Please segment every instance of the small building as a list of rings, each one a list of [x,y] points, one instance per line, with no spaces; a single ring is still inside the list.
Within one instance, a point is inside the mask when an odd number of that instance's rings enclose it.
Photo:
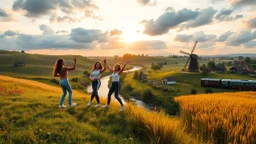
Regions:
[[[167,85],[172,84],[176,84],[176,78],[174,77],[165,77],[162,81],[162,83]]]
[[[25,66],[25,63],[21,61],[19,62],[15,62],[13,66],[14,67],[21,67]]]

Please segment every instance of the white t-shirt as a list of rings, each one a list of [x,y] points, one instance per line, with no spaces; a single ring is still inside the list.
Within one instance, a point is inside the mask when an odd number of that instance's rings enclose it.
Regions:
[[[99,79],[101,75],[100,72],[100,70],[95,70],[91,73],[91,77],[95,79]]]
[[[112,82],[119,82],[120,76],[118,72],[114,73],[112,73],[111,77],[112,75]]]

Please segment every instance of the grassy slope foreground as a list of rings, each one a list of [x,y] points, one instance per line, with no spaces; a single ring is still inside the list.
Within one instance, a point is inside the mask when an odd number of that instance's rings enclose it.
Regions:
[[[175,100],[179,102],[181,105],[182,112],[181,117],[188,127],[189,130],[199,135],[204,139],[212,140],[215,143],[232,143],[255,144],[256,140],[256,92],[240,92],[238,93],[232,93],[210,94],[207,95],[203,94],[192,96],[188,96],[176,97]]]
[[[199,143],[189,135],[185,133],[184,127],[178,119],[169,117],[163,113],[148,112],[133,105],[128,103],[124,112],[119,112],[120,106],[113,101],[111,105],[110,109],[97,108],[96,110],[94,107],[87,108],[88,96],[80,93],[74,90],[73,101],[79,104],[77,107],[72,108],[58,109],[57,107],[61,93],[61,88],[29,80],[20,79],[4,76],[0,76],[0,132],[0,143],[84,143],[166,143]],[[101,99],[102,103],[106,103],[105,99]],[[64,103],[67,104],[67,98]],[[21,91],[23,94],[17,93]]]

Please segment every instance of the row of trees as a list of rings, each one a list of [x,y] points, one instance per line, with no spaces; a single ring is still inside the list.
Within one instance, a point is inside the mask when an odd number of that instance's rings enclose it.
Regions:
[[[124,60],[129,60],[134,57],[148,57],[148,55],[146,54],[140,54],[134,55],[136,54],[132,54],[126,53],[128,54],[124,54],[123,57]]]
[[[155,71],[156,73],[157,70],[161,70],[164,65],[168,65],[167,64],[166,60],[165,62],[161,62],[157,64],[152,63],[151,65],[151,69]]]

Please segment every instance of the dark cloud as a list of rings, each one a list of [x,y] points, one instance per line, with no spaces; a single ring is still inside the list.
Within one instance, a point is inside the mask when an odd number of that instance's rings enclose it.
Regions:
[[[6,37],[10,37],[18,35],[18,33],[14,31],[9,30],[0,35],[0,38]]]
[[[199,13],[198,11],[194,11],[187,9],[183,9],[176,12],[174,11],[167,11],[158,18],[155,20],[145,20],[141,22],[145,26],[144,33],[152,36],[157,35],[161,35],[167,33],[168,33],[169,29],[177,26],[182,23],[195,18],[199,15]]]
[[[0,21],[7,22],[5,21],[9,22],[7,21],[13,21],[14,19],[12,14],[11,11],[10,11],[3,9],[0,8]]]
[[[179,34],[177,34],[174,40],[176,41],[183,42],[188,42],[192,40],[193,36],[193,35]]]
[[[251,19],[247,22],[247,26],[250,28],[256,28],[256,17]]]
[[[243,15],[237,15],[234,17],[233,18],[232,13],[235,11],[232,9],[223,9],[220,11],[219,12],[215,17],[215,19],[219,20],[220,21],[229,21],[238,19],[243,17]]]
[[[195,41],[198,41],[198,47],[201,48],[210,48],[215,44],[216,40],[216,35],[212,34],[205,34],[204,32],[200,31],[201,32],[197,32],[192,35],[180,34],[176,35],[175,39],[174,40],[179,42],[184,43]]]
[[[151,50],[166,49],[167,47],[166,43],[164,41],[158,40],[150,40],[146,41],[140,40],[142,41],[137,41],[130,44],[128,46],[129,49],[140,50]]]
[[[223,42],[227,40],[229,36],[230,37],[233,33],[234,35],[234,32],[228,31],[224,33],[225,34],[220,35],[218,39],[216,40],[219,42]]]
[[[4,10],[0,8],[0,17],[9,17],[9,14]]]
[[[80,19],[77,19],[73,17],[68,16],[64,16],[62,17],[55,14],[53,14],[50,18],[50,22],[53,23],[57,22],[58,23],[66,22],[71,23],[81,22]]]
[[[232,4],[232,5],[240,7],[238,6],[245,6],[245,5],[249,6],[256,5],[256,1],[254,0],[226,0]]]
[[[23,10],[26,12],[25,16],[33,18],[37,18],[41,16],[48,15],[52,15],[56,14],[56,12],[60,11],[64,13],[65,15],[60,17],[60,16],[53,17],[53,19],[51,16],[52,21],[56,19],[56,22],[77,22],[69,15],[75,15],[77,12],[84,13],[84,17],[88,17],[97,19],[100,18],[93,13],[100,8],[97,8],[99,7],[95,5],[92,0],[15,0],[13,4],[13,10]]]
[[[110,36],[121,35],[122,33],[122,31],[117,29],[114,29],[110,31]]]
[[[106,42],[107,40],[107,34],[100,31],[100,30],[89,29],[79,28],[75,28],[77,29],[72,29],[70,36],[71,39],[77,42],[82,43],[87,43],[95,41],[100,42]]]
[[[229,38],[227,42],[227,45],[232,46],[240,46],[240,45],[248,43],[255,39],[256,39],[256,31],[248,30],[244,30],[240,31],[241,32],[235,34],[230,37]]]
[[[63,33],[61,34],[70,33],[68,31],[64,30],[60,30],[56,32],[56,34],[60,34]]]
[[[53,29],[52,29],[46,25],[40,25],[40,30],[43,31],[43,35],[50,35],[54,34],[54,33]]]
[[[256,41],[254,40],[255,41],[251,41],[245,44],[245,47],[248,48],[256,48]]]
[[[142,6],[149,5],[156,5],[156,1],[146,0],[137,0],[137,3]]]
[[[53,29],[46,25],[40,25],[40,30],[42,30],[44,34],[40,35],[31,35],[19,33],[12,31],[7,31],[1,34],[0,35],[0,44],[1,42],[0,48],[2,49],[17,50],[40,49],[92,49],[96,47],[98,43],[99,44],[107,41],[113,43],[113,47],[118,42],[113,42],[118,40],[109,39],[108,33],[103,33],[99,30],[87,30],[82,28],[78,28],[71,30],[73,31],[69,34],[64,34],[62,33],[67,33],[67,31],[57,31],[58,35],[56,33],[55,34]]]
[[[199,15],[194,19],[189,20],[189,21],[182,26],[183,28],[198,27],[203,25],[210,24],[213,20],[213,18],[215,14],[217,11],[215,10],[211,7],[203,9],[199,12]]]

